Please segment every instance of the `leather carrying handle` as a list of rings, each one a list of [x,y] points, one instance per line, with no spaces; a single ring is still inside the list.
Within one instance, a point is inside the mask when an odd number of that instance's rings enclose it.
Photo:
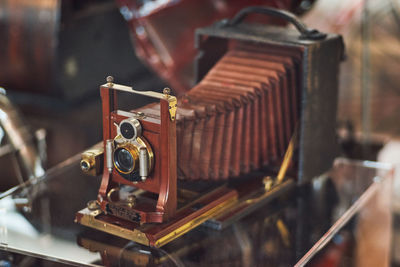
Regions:
[[[227,22],[227,26],[234,26],[238,24],[244,20],[247,16],[253,13],[262,14],[266,15],[280,18],[284,20],[293,24],[300,33],[300,39],[311,40],[319,40],[324,39],[327,35],[318,31],[314,29],[309,29],[304,23],[300,21],[298,17],[291,13],[290,12],[274,8],[261,6],[252,6],[243,9],[236,14],[234,18]]]

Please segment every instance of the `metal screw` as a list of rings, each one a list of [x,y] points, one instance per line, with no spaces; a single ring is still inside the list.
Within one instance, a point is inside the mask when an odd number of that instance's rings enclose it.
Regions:
[[[99,205],[96,200],[92,200],[88,202],[87,205],[88,209],[92,211],[94,210],[98,210],[100,208]]]
[[[114,78],[111,76],[107,76],[106,79],[108,86],[111,87],[113,86]]]
[[[267,176],[263,178],[263,182],[265,190],[268,191],[273,187],[273,182],[274,182],[271,176]]]
[[[163,93],[168,97],[169,96],[171,92],[170,88],[167,87],[163,89]]]
[[[136,196],[134,195],[129,195],[127,198],[127,200],[128,206],[132,208],[136,203]]]

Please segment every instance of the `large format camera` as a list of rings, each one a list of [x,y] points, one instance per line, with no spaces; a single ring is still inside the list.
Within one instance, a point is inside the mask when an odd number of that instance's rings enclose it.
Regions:
[[[103,142],[102,146],[82,153],[81,169],[94,175],[102,173],[103,176],[97,200],[90,202],[87,208],[77,213],[76,220],[82,224],[151,246],[161,246],[206,221],[213,227],[221,228],[274,198],[326,171],[331,165],[337,150],[335,131],[338,68],[343,55],[343,44],[340,35],[325,34],[309,29],[289,13],[273,9],[253,7],[245,9],[230,21],[223,21],[196,31],[196,39],[199,52],[196,65],[198,83],[183,96],[173,97],[167,87],[162,93],[138,91],[126,86],[115,84],[112,77],[107,77],[107,83],[101,86],[103,117]],[[243,18],[254,12],[285,18],[296,26],[297,31],[285,28],[243,23]],[[158,101],[128,112],[118,109],[117,95],[122,92],[154,98]]]

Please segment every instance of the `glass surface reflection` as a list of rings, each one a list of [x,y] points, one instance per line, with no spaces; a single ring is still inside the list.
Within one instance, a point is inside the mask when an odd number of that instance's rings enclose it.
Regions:
[[[82,175],[79,166],[79,156],[75,156],[52,169],[28,186],[22,187],[0,201],[0,249],[75,265],[98,266],[200,266],[218,265],[253,266],[258,265],[267,266],[318,265],[328,255],[332,248],[341,251],[353,244],[358,244],[346,258],[348,262],[358,262],[367,236],[381,236],[381,244],[390,242],[390,232],[388,236],[385,225],[390,219],[390,185],[392,178],[392,166],[370,162],[353,161],[338,159],[329,173],[315,179],[312,184],[293,190],[286,195],[269,203],[246,217],[220,231],[213,230],[203,225],[159,249],[149,248],[108,234],[84,227],[73,222],[75,212],[79,210],[90,200],[96,197],[100,179]],[[384,227],[368,228],[371,218],[377,218]],[[381,252],[380,259],[387,257],[385,253]]]

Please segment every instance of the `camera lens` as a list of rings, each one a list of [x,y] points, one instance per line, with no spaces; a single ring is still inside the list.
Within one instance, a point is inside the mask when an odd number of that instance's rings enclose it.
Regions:
[[[120,125],[120,131],[122,136],[127,139],[132,139],[135,135],[135,130],[132,124],[125,122]]]
[[[125,172],[129,172],[133,169],[134,165],[134,161],[133,157],[129,151],[124,148],[120,148],[116,150],[114,154],[114,160],[117,167],[120,171]]]

